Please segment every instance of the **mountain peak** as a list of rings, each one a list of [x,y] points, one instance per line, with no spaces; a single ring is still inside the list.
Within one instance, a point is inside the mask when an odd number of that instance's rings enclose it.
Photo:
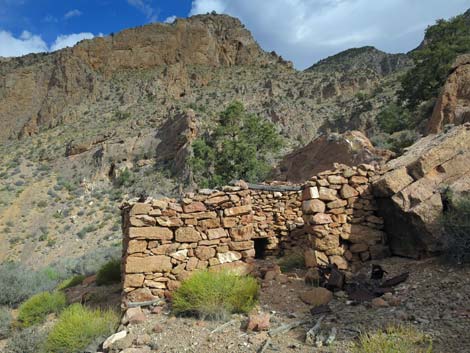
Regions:
[[[372,46],[363,46],[365,47],[352,48],[321,60],[307,69],[305,71],[322,72],[330,72],[334,71],[351,72],[364,69],[371,69],[383,77],[411,64],[411,59],[405,54],[390,54],[382,51]]]

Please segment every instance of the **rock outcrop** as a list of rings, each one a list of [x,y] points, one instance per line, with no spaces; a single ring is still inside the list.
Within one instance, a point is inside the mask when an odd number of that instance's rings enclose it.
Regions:
[[[397,255],[416,258],[439,253],[443,245],[442,230],[439,224],[439,219],[444,209],[443,195],[447,191],[457,194],[470,191],[470,123],[452,128],[448,132],[428,136],[420,140],[408,149],[404,155],[387,163],[381,178],[374,183],[374,193],[377,198],[380,213],[385,221],[385,229],[388,235],[392,252]]]
[[[327,136],[321,136],[311,142],[307,145],[289,154],[280,162],[278,167],[273,173],[277,180],[284,180],[297,183],[307,180],[318,173],[323,171],[332,169],[335,163],[339,163],[351,166],[359,165],[363,163],[367,164],[380,165],[386,162],[393,156],[392,152],[375,148],[365,135],[358,131],[352,131],[342,134],[331,134]]]
[[[426,133],[436,133],[442,131],[446,124],[460,125],[466,122],[470,122],[470,54],[466,54],[458,57],[446,82],[435,106],[431,118],[428,122],[426,129]]]

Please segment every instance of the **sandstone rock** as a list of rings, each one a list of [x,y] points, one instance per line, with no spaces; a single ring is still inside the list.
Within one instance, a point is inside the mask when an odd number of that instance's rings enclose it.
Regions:
[[[131,210],[129,214],[131,217],[137,215],[147,215],[150,211],[152,209],[152,205],[144,203],[135,203]]]
[[[340,196],[344,199],[348,199],[352,197],[355,197],[359,195],[358,191],[354,188],[347,184],[344,184],[341,189],[340,192]]]
[[[208,237],[208,239],[212,240],[215,239],[223,238],[228,236],[226,231],[222,228],[215,228],[213,229],[208,229],[207,233]]]
[[[127,299],[132,302],[142,302],[151,301],[157,299],[152,293],[149,288],[139,288],[127,294]]]
[[[240,226],[236,228],[231,228],[230,233],[232,240],[237,241],[242,241],[249,240],[252,238],[253,234],[253,226],[254,225],[250,224],[245,226]]]
[[[389,305],[385,300],[379,297],[377,298],[372,299],[371,304],[372,307],[375,308],[381,308],[388,307]]]
[[[133,287],[137,288],[141,287],[144,281],[145,277],[143,274],[126,274],[126,276],[124,276],[124,282],[123,286],[124,288]]]
[[[113,344],[118,341],[126,337],[127,336],[127,332],[126,330],[122,330],[112,335],[105,340],[102,346],[103,350],[107,350],[112,347]]]
[[[320,287],[316,287],[311,289],[307,291],[302,292],[300,295],[301,300],[307,304],[312,305],[315,307],[317,306],[324,305],[328,304],[333,298],[333,296],[332,292],[331,292],[325,288]]]
[[[406,167],[401,167],[390,172],[386,174],[380,179],[374,183],[374,195],[381,197],[386,197],[391,196],[396,193],[400,191],[410,184],[414,181],[412,177],[407,173]]]
[[[128,244],[127,252],[130,254],[144,252],[147,248],[147,241],[143,240],[130,240]]]
[[[310,223],[313,224],[319,225],[324,224],[332,223],[332,220],[330,215],[329,214],[321,213],[317,213],[310,218]]]
[[[306,273],[304,279],[305,283],[312,286],[318,286],[320,282],[320,275],[317,268],[309,268]]]
[[[319,192],[319,198],[322,200],[327,201],[331,201],[336,200],[337,196],[337,190],[332,189],[324,187],[320,187]]]
[[[306,214],[323,213],[325,210],[325,203],[322,201],[318,199],[313,199],[311,200],[307,200],[302,202],[302,209],[305,215]]]
[[[204,261],[214,257],[216,252],[214,248],[202,246],[200,246],[195,249],[195,254],[198,259]]]
[[[126,261],[125,268],[125,273],[132,273],[155,272],[159,272],[168,271],[172,269],[171,258],[167,256],[161,255],[154,256],[140,257],[129,256]]]
[[[319,192],[317,187],[305,187],[302,192],[302,200],[306,200],[317,199],[319,198]]]
[[[348,240],[352,243],[365,243],[371,245],[384,242],[385,237],[385,233],[379,230],[365,226],[357,224],[353,224],[351,228],[351,233]]]
[[[378,196],[379,213],[384,220],[385,231],[388,233],[392,254],[417,258],[435,254],[440,252],[443,248],[442,230],[438,221],[444,209],[441,193],[442,185],[446,186],[450,192],[457,194],[470,191],[470,181],[468,177],[470,170],[470,131],[463,125],[451,129],[445,133],[427,136],[410,147],[405,154],[398,158],[389,162],[385,167],[386,173],[373,184],[374,193]]]
[[[219,196],[211,197],[204,202],[208,205],[216,205],[225,202],[229,201],[229,197],[227,197],[226,195],[223,195]]]
[[[310,248],[309,248],[304,251],[304,256],[305,266],[308,268],[313,268],[317,267],[317,262],[314,250]]]
[[[195,201],[197,202],[191,202],[193,203],[183,205],[183,211],[186,213],[201,212],[206,210],[206,206],[201,202]]]
[[[224,210],[224,215],[230,217],[230,216],[234,216],[246,214],[250,213],[252,209],[251,206],[252,205],[243,205],[245,206],[241,206],[230,208],[228,208]]]
[[[431,117],[428,121],[426,128],[426,133],[431,134],[441,132],[446,124],[451,124],[456,125],[463,124],[470,121],[470,99],[468,93],[470,90],[470,54],[466,54],[458,57],[455,62],[436,103]]]
[[[243,257],[242,256],[239,252],[229,251],[228,252],[222,253],[217,253],[217,258],[221,264],[233,262],[241,259]]]
[[[270,314],[268,313],[251,313],[248,318],[247,329],[247,331],[265,331],[269,329],[270,327]]]
[[[170,229],[163,227],[139,227],[141,228],[133,227],[129,227],[129,237],[132,238],[144,239],[153,240],[173,240],[173,233]]]
[[[374,148],[372,144],[363,133],[356,131],[348,131],[343,134],[331,134],[318,137],[305,146],[298,149],[292,152],[283,158],[274,174],[277,180],[284,180],[301,183],[320,172],[333,169],[335,163],[340,163],[351,166],[360,164],[364,162],[368,163],[381,164],[390,159],[394,155],[389,151]]]
[[[237,251],[246,250],[252,249],[254,246],[254,242],[252,241],[233,241],[229,243],[229,247],[233,250]]]
[[[339,270],[347,270],[349,266],[348,267],[348,262],[343,257],[338,255],[334,255],[329,258],[331,264],[335,264]]]
[[[175,235],[175,240],[178,242],[196,242],[200,240],[202,240],[202,238],[200,234],[195,228],[191,227],[181,227],[176,230]]]

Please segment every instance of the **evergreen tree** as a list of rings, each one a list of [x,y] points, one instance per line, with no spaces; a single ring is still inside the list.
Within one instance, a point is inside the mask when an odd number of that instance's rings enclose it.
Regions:
[[[218,186],[229,183],[232,179],[242,179],[253,182],[263,180],[268,174],[271,168],[271,162],[278,154],[284,142],[272,123],[253,114],[246,112],[241,102],[233,102],[221,114],[213,131],[202,136],[193,142],[193,156],[190,162],[195,180],[199,186],[210,187]]]

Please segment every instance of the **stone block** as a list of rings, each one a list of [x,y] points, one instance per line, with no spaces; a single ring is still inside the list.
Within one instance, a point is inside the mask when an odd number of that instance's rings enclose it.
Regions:
[[[190,242],[188,243],[194,242],[198,242],[198,241],[203,239],[201,235],[195,228],[191,227],[181,227],[176,230],[175,235],[175,240],[178,242]]]
[[[126,261],[125,268],[125,273],[133,273],[156,272],[166,272],[172,270],[171,258],[167,256],[161,255],[155,255],[157,256],[138,257],[132,256],[128,256]]]
[[[132,238],[142,239],[157,240],[173,240],[173,233],[170,229],[163,227],[159,227],[155,226],[153,227],[129,227],[129,237]]]

